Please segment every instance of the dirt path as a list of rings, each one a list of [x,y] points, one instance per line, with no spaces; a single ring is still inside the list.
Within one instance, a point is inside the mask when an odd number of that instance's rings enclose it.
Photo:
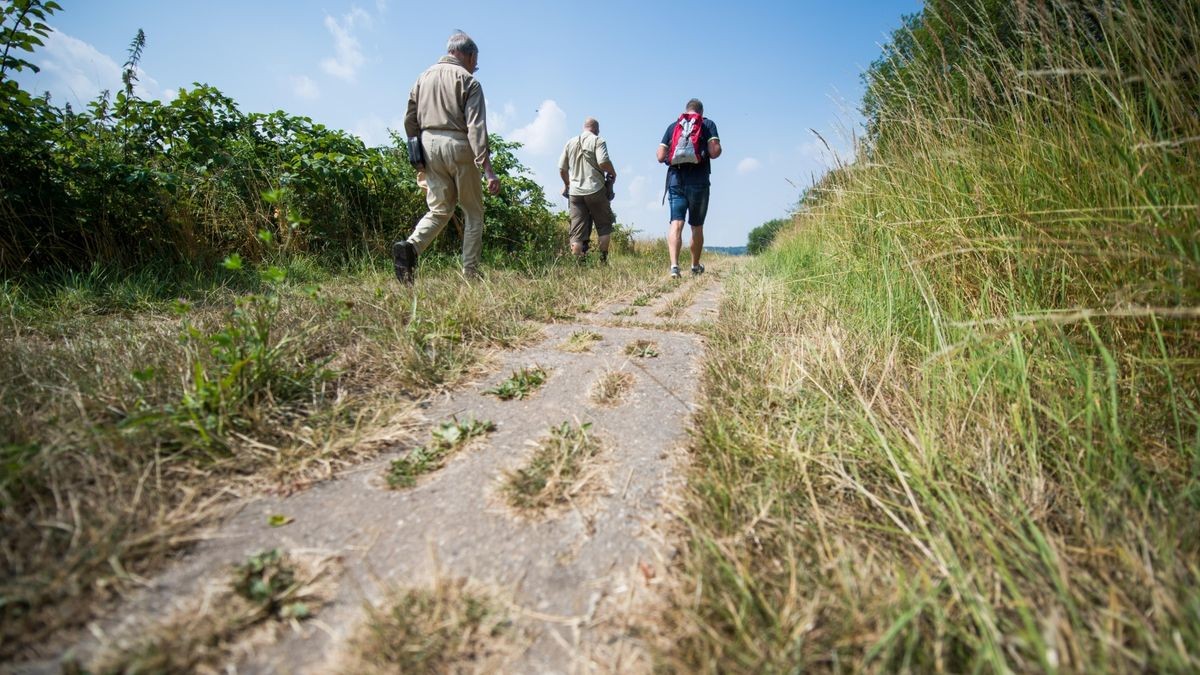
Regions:
[[[682,281],[644,306],[614,305],[571,322],[544,326],[542,340],[527,348],[502,354],[492,376],[429,404],[424,413],[431,426],[450,418],[492,420],[498,428],[452,457],[447,465],[406,490],[388,490],[382,476],[392,460],[408,452],[408,447],[291,497],[262,499],[246,505],[210,538],[134,598],[122,623],[92,630],[103,638],[139,630],[147,616],[167,616],[182,598],[195,597],[203,586],[228,577],[229,566],[269,547],[341,559],[332,599],[315,617],[268,646],[256,647],[237,667],[237,672],[336,672],[348,636],[362,620],[365,603],[380,604],[389,588],[429,585],[438,577],[469,578],[508,597],[527,639],[499,665],[504,672],[530,673],[649,671],[645,648],[629,631],[630,617],[645,608],[672,552],[662,533],[670,517],[666,503],[681,477],[682,447],[697,395],[702,342],[699,331],[716,317],[720,280],[711,273]],[[510,511],[496,491],[503,473],[522,465],[536,440],[564,421],[590,422],[603,447],[596,468],[598,495],[543,518],[523,518]],[[526,400],[504,401],[482,393],[515,370],[536,363],[550,374],[545,384]],[[618,403],[604,407],[589,399],[589,389],[602,373],[618,369],[633,375],[633,386]],[[581,354],[561,350],[564,340],[578,331],[592,331],[602,336]],[[627,356],[625,346],[637,340],[652,341],[656,357]],[[294,520],[281,528],[267,525],[274,513]]]

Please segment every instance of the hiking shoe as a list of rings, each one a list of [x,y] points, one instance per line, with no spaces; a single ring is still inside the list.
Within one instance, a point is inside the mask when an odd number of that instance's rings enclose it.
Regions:
[[[464,268],[462,274],[464,279],[468,282],[477,282],[483,280],[483,274],[476,268]]]
[[[599,255],[599,264],[602,266],[608,266],[608,251],[601,251]]]
[[[704,273],[705,269],[703,265],[696,265],[691,267],[691,272],[692,276],[698,276]]]
[[[678,266],[672,266],[670,270],[670,278],[677,279],[681,277],[680,270]]]
[[[413,285],[415,276],[415,269],[417,262],[417,253],[412,243],[406,240],[394,242],[392,250],[395,276],[400,283]]]

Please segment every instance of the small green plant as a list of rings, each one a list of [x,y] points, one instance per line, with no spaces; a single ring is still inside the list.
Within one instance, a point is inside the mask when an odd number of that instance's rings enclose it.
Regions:
[[[551,430],[550,435],[540,442],[526,465],[520,469],[506,473],[502,490],[511,506],[522,511],[544,511],[551,507],[566,503],[582,494],[592,475],[583,472],[586,463],[597,455],[601,447],[597,439],[590,433],[591,423],[576,425],[564,422]]]
[[[464,422],[454,421],[443,422],[433,431],[431,440],[428,444],[418,447],[405,456],[392,462],[386,476],[387,484],[393,488],[406,488],[415,485],[417,477],[436,470],[445,464],[448,457],[474,438],[495,430],[496,426],[492,421],[481,421],[472,419]]]
[[[612,312],[613,316],[633,316],[637,315],[638,310],[634,307],[628,307],[623,309]]]
[[[286,602],[287,597],[297,586],[295,567],[277,547],[251,556],[244,562],[236,566],[232,582],[232,588],[237,595],[265,609],[270,614],[285,618],[302,614],[307,615],[306,607],[296,607]]]
[[[290,623],[309,619],[324,600],[316,581],[322,572],[304,568],[296,561],[278,549],[270,549],[253,555],[234,567],[229,585],[218,591],[215,597],[204,596],[185,600],[183,606],[169,616],[143,627],[137,640],[127,645],[118,644],[98,655],[97,660],[87,667],[77,661],[72,661],[62,670],[66,673],[93,672],[108,675],[139,673],[214,672],[226,670],[219,665],[231,663],[238,643],[246,638],[254,628],[265,623]]]
[[[642,358],[652,358],[660,356],[655,341],[643,339],[639,339],[627,344],[624,350],[626,355]]]
[[[277,327],[281,309],[281,287],[287,276],[286,270],[277,266],[267,266],[258,272],[265,289],[262,293],[250,293],[238,298],[223,324],[215,331],[203,330],[190,320],[191,305],[184,301],[177,302],[174,309],[183,319],[183,329],[180,339],[187,361],[187,378],[177,401],[163,406],[143,409],[126,420],[123,426],[130,429],[149,424],[169,432],[179,431],[176,442],[185,449],[197,448],[213,459],[228,454],[230,436],[235,433],[245,433],[253,427],[265,404],[275,406],[305,399],[322,383],[335,375],[326,366],[332,357],[309,359],[305,353],[305,342],[315,329],[312,323],[292,335]],[[243,269],[242,259],[235,252],[221,263],[226,270],[237,273]],[[136,381],[146,383],[158,376],[154,368],[142,368],[131,373]],[[271,245],[274,236],[263,230],[258,236],[264,245]]]
[[[541,366],[530,366],[513,372],[510,377],[491,388],[484,390],[484,393],[494,395],[502,400],[523,399],[530,395],[546,381],[548,374]]]
[[[593,342],[600,341],[604,338],[597,332],[585,329],[573,332],[559,347],[564,351],[576,353],[589,352]]]

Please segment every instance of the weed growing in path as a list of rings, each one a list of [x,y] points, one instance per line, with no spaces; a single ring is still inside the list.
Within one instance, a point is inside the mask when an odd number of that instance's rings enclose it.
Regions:
[[[497,396],[500,400],[524,399],[538,389],[546,381],[548,374],[544,368],[534,365],[513,372],[509,378],[501,382],[494,387],[484,390],[484,393]]]
[[[496,671],[488,663],[499,659],[511,648],[515,634],[513,622],[500,601],[482,592],[471,589],[463,580],[439,579],[432,589],[409,589],[399,593],[382,609],[368,607],[368,620],[351,639],[352,663],[341,672],[370,675],[390,673],[480,672]]]
[[[492,431],[497,427],[493,422],[472,420],[461,422],[455,421],[441,423],[437,429],[432,432],[432,438],[430,442],[411,451],[408,455],[392,462],[386,476],[388,485],[393,488],[407,488],[415,484],[417,477],[434,471],[442,467],[449,456],[460,449],[472,439]]]
[[[510,505],[519,510],[529,512],[543,512],[549,508],[569,502],[592,483],[593,473],[584,471],[586,464],[597,455],[601,447],[598,441],[590,432],[591,424],[574,425],[564,422],[551,430],[550,435],[539,442],[532,456],[523,468],[506,473],[502,491]]]
[[[613,311],[612,314],[614,316],[637,316],[638,310],[634,307],[627,307],[620,310]]]
[[[87,670],[78,663],[70,663],[63,672],[135,673],[224,672],[248,643],[261,643],[263,637],[311,617],[328,599],[333,587],[328,583],[337,567],[331,559],[301,559],[272,548],[251,556],[233,569],[231,578],[219,587],[205,589],[200,596],[190,599],[173,615],[157,624],[141,627],[131,640],[110,645]]]
[[[626,355],[642,358],[654,358],[659,356],[659,352],[656,344],[653,340],[639,339],[627,344],[624,350]]]
[[[575,353],[590,352],[592,342],[601,341],[603,338],[599,333],[588,330],[580,330],[574,332],[561,344],[559,348],[564,351]]]
[[[620,403],[624,397],[633,387],[635,380],[632,374],[622,371],[608,370],[601,374],[592,387],[589,396],[592,401],[603,406],[614,406]]]

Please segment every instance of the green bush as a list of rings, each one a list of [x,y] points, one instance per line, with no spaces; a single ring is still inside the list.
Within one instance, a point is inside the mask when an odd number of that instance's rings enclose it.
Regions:
[[[270,231],[286,252],[303,251],[343,260],[364,254],[385,256],[392,241],[408,234],[427,207],[414,172],[394,145],[370,149],[354,136],[284,112],[243,114],[234,101],[209,85],[196,84],[168,103],[140,100],[135,92],[136,68],[145,40],[139,30],[125,67],[125,87],[114,95],[104,92],[83,111],[54,107],[47,98],[32,98],[10,75],[33,65],[10,55],[0,69],[0,270],[8,275],[53,267],[84,271],[97,264],[128,269],[154,262],[182,262],[205,267],[234,252],[253,262],[265,253],[256,233]],[[496,262],[557,250],[560,238],[543,192],[512,152],[518,146],[493,135],[493,163],[505,189],[486,200],[485,249]],[[7,5],[0,16],[0,50],[31,53],[50,30],[39,21],[58,9],[56,3],[24,0]],[[452,236],[439,238],[437,251],[457,251],[461,242]]]
[[[782,218],[771,220],[751,230],[748,236],[747,253],[750,255],[757,255],[767,250],[777,235],[786,225],[790,224],[791,220]]]

